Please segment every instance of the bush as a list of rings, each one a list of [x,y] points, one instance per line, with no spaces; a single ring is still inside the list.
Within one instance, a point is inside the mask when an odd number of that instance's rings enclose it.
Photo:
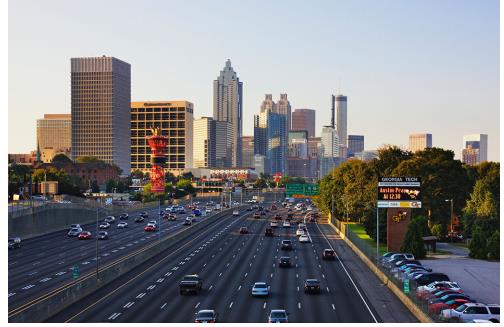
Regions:
[[[431,227],[431,231],[432,235],[436,236],[438,240],[441,240],[443,237],[443,228],[441,224],[436,224]]]
[[[488,254],[487,245],[487,238],[481,227],[477,226],[472,230],[472,238],[469,244],[469,249],[470,251],[469,256],[473,258],[480,259],[486,259]]]
[[[414,258],[420,259],[425,258],[426,254],[426,249],[425,251],[424,243],[422,237],[422,226],[420,225],[420,221],[415,219],[411,221],[408,227],[403,243],[401,247],[401,252],[411,253],[416,257]]]
[[[487,248],[488,248],[489,256],[492,259],[499,259],[500,255],[500,234],[498,230],[496,230],[491,236],[488,241]]]

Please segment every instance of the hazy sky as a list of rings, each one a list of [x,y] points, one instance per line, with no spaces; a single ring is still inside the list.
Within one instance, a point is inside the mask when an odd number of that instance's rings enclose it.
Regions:
[[[499,4],[498,0],[343,1],[118,1],[17,0],[9,2],[9,153],[27,152],[36,148],[36,119],[47,113],[70,113],[70,57],[112,55],[132,65],[132,101],[185,99],[194,103],[196,117],[212,115],[212,83],[229,57],[244,86],[244,135],[253,135],[253,115],[258,112],[265,93],[272,93],[275,102],[281,93],[287,93],[293,108],[313,108],[317,110],[316,132],[319,136],[322,126],[330,123],[330,94],[342,93],[348,96],[348,134],[365,134],[365,149],[375,149],[384,143],[407,146],[409,133],[424,132],[433,133],[433,145],[454,150],[459,159],[463,134],[484,133],[489,135],[489,160],[499,160]]]

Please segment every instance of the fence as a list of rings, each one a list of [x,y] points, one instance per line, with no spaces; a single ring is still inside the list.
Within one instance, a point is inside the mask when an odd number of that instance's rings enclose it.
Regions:
[[[385,266],[378,257],[379,262],[378,266],[378,270],[382,272],[388,279],[392,283],[398,287],[421,311],[435,322],[441,322],[440,316],[440,312],[429,312],[428,301],[418,298],[416,290],[417,286],[414,281],[407,279],[407,276],[403,273],[393,272],[390,267]],[[332,222],[343,235],[350,241],[372,262],[376,265],[377,261],[376,255],[377,257],[376,247],[371,246],[362,239],[357,236],[350,228],[347,228],[346,224],[341,221],[336,219],[332,219]]]

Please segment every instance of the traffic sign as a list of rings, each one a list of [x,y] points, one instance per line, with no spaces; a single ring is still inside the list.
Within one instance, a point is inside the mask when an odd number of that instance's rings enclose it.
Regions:
[[[72,275],[73,279],[77,279],[79,276],[79,267],[76,265],[75,264],[72,268]]]
[[[378,201],[378,208],[421,208],[421,201]]]
[[[319,195],[319,185],[317,184],[293,184],[287,183],[286,186],[286,193],[287,197],[314,197]]]
[[[405,294],[409,294],[410,290],[410,280],[406,278],[405,280],[404,278],[403,285],[403,290]]]

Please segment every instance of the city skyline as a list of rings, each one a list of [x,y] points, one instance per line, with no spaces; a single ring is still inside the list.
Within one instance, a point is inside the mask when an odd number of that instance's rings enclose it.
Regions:
[[[322,126],[330,120],[330,94],[343,94],[349,97],[347,134],[366,135],[366,150],[375,149],[384,144],[394,144],[407,148],[408,135],[417,130],[429,130],[436,140],[433,146],[453,150],[457,159],[461,157],[460,139],[465,135],[474,133],[489,134],[488,160],[499,161],[498,86],[498,2],[487,2],[483,5],[471,2],[457,2],[457,10],[452,12],[453,1],[438,2],[434,10],[419,2],[374,5],[370,2],[347,4],[322,3],[318,8],[304,8],[314,16],[298,26],[288,22],[299,15],[290,13],[270,26],[272,35],[258,37],[251,34],[249,23],[245,21],[243,40],[251,41],[249,46],[241,41],[220,47],[208,42],[201,43],[200,33],[214,38],[216,26],[207,26],[208,19],[196,11],[194,25],[187,30],[166,31],[188,51],[172,55],[173,60],[166,61],[166,56],[149,55],[131,48],[131,44],[145,37],[144,45],[163,48],[155,40],[159,34],[154,31],[155,23],[148,20],[145,28],[135,32],[124,26],[130,34],[125,39],[112,40],[117,30],[105,20],[113,6],[113,1],[104,5],[102,14],[96,14],[83,7],[83,18],[89,13],[100,27],[111,28],[91,42],[77,42],[82,39],[87,40],[96,27],[82,28],[68,22],[71,6],[62,2],[48,2],[42,6],[34,2],[22,1],[11,4],[9,26],[9,153],[25,153],[35,149],[35,124],[30,124],[21,130],[16,127],[25,122],[27,113],[35,118],[47,113],[70,113],[68,60],[72,57],[107,55],[117,57],[131,64],[132,100],[165,98],[186,99],[194,103],[195,117],[212,116],[212,81],[228,57],[244,85],[243,135],[253,135],[253,118],[265,93],[288,93],[292,108],[312,108],[316,110],[316,135],[320,136]],[[257,41],[261,40],[267,44],[281,40],[293,42],[292,36],[285,34],[286,28],[295,28],[299,42],[309,42],[311,36],[315,36],[318,50],[325,49],[328,54],[276,56],[256,56]],[[201,4],[214,18],[236,10],[234,21],[239,22],[242,17],[260,10],[259,4],[230,5],[221,13],[207,4]],[[350,21],[336,19],[329,24],[308,25],[310,21],[327,19],[325,11],[343,11],[347,15],[369,19],[368,23],[357,27]],[[46,40],[31,31],[42,23],[49,31]],[[206,56],[204,61],[191,52],[197,43],[203,45]],[[408,13],[409,22],[388,13],[392,8]],[[342,28],[345,32],[326,44],[320,40]],[[127,13],[139,8],[133,3],[126,2],[119,12]],[[181,4],[173,7],[176,14],[191,9],[192,4]],[[40,47],[41,40],[45,43],[58,41],[66,47]],[[428,17],[432,23],[420,32],[417,27]],[[281,3],[270,5],[271,15],[281,9]],[[146,6],[143,10],[150,16],[155,15],[154,6]],[[172,76],[174,81],[159,82],[165,74]],[[393,31],[400,23],[404,33],[398,35]],[[372,30],[370,24],[390,21]],[[469,17],[475,23],[469,27],[463,24]],[[394,126],[393,133],[382,131],[387,126]],[[342,43],[349,50],[335,52]],[[36,58],[31,55],[36,49],[42,49]],[[378,50],[376,42],[387,41]],[[367,8],[375,15],[371,17],[362,8]],[[67,30],[60,29],[58,24],[66,24]],[[27,27],[19,24],[26,20],[30,22]],[[450,120],[449,130],[442,122]],[[25,91],[30,90],[31,97],[26,98]],[[380,40],[373,41],[371,36],[378,36]],[[350,58],[357,51],[357,59]],[[376,51],[371,55],[365,55],[371,50]],[[357,36],[359,42],[352,41]],[[237,34],[231,31],[230,37]]]

